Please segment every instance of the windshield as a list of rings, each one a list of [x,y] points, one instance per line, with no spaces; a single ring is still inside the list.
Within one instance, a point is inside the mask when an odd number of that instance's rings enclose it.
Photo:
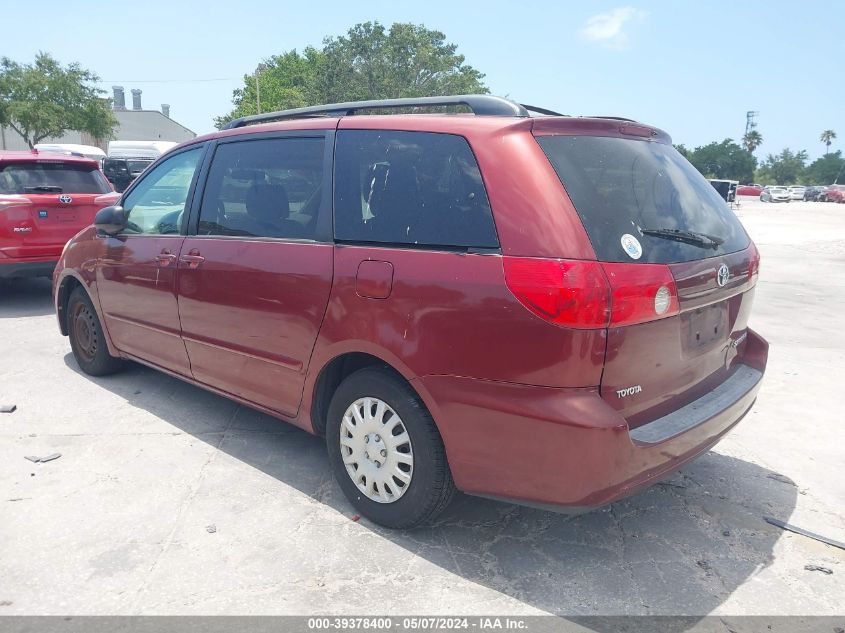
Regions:
[[[29,161],[25,162],[0,164],[0,194],[53,193],[106,193],[112,190],[99,170],[88,165],[75,163],[53,162],[37,162]]]
[[[132,174],[139,174],[151,164],[152,164],[153,160],[127,160],[126,162],[128,168]]]
[[[699,259],[741,250],[748,246],[749,238],[731,209],[706,179],[669,144],[611,137],[558,135],[537,138],[561,180],[583,223],[599,260],[613,262],[672,263]]]

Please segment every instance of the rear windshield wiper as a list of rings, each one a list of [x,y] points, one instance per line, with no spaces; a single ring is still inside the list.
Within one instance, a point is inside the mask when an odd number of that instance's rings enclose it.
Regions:
[[[44,185],[42,186],[38,186],[24,187],[24,193],[62,193],[64,188],[57,186],[52,186]]]
[[[722,238],[698,232],[684,230],[667,228],[649,229],[640,229],[641,234],[685,243],[706,248],[711,248],[715,249],[725,241]]]

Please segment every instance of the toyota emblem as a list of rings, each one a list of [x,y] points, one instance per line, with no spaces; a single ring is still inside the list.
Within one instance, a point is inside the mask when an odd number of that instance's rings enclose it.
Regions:
[[[59,201],[64,204],[70,204],[72,201],[72,197],[69,195],[66,194],[59,196]]]
[[[716,280],[719,287],[724,287],[727,283],[730,276],[730,272],[728,268],[725,264],[722,264],[717,271]]]

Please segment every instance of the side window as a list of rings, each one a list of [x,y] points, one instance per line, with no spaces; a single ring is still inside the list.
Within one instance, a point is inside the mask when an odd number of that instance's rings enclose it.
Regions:
[[[456,135],[419,132],[344,130],[337,135],[335,170],[335,238],[342,240],[426,246],[497,247],[498,242],[491,210],[476,160],[466,140]]]
[[[198,235],[212,235],[304,239],[314,239],[322,194],[324,143],[323,137],[248,140],[219,144],[210,168],[201,208],[198,229]]]
[[[179,233],[189,190],[198,164],[202,155],[202,146],[177,154],[165,160],[143,176],[142,179],[123,201],[123,206],[129,218],[124,233],[129,234],[148,234],[155,235]]]

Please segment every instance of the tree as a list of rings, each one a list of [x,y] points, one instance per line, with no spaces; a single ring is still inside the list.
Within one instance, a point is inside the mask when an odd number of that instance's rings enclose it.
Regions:
[[[720,143],[714,142],[707,145],[695,148],[692,152],[688,152],[688,160],[704,175],[708,178],[737,180],[741,182],[751,182],[757,162],[751,153],[730,139],[726,139]]]
[[[34,64],[20,64],[4,57],[0,61],[0,125],[8,126],[22,136],[30,148],[48,137],[59,137],[69,130],[89,132],[94,138],[109,138],[118,123],[109,107],[108,101],[100,97],[103,91],[90,84],[100,80],[95,74],[74,63],[64,67],[47,53],[38,53]]]
[[[744,135],[742,140],[745,147],[748,152],[753,154],[754,151],[762,144],[763,140],[762,135],[756,130],[752,129]]]
[[[264,60],[265,70],[244,76],[245,86],[233,92],[234,109],[226,115],[216,118],[218,128],[234,118],[257,112],[256,84],[261,92],[261,109],[266,111],[343,101],[490,92],[482,81],[484,75],[465,63],[465,57],[457,53],[457,46],[446,42],[444,33],[409,23],[394,23],[388,30],[377,21],[354,25],[344,36],[324,38],[322,49],[306,48],[301,55],[294,50]]]
[[[829,152],[829,149],[832,142],[836,137],[836,133],[832,130],[829,129],[822,132],[819,140],[826,145],[826,156]]]
[[[780,185],[788,185],[797,183],[804,179],[806,162],[808,157],[807,152],[803,150],[794,153],[786,147],[777,155],[769,154],[757,174],[758,182],[774,183]]]
[[[838,181],[842,181],[845,176],[845,159],[843,159],[841,150],[836,152],[824,155],[816,160],[806,168],[805,179],[808,184],[828,185]]]

